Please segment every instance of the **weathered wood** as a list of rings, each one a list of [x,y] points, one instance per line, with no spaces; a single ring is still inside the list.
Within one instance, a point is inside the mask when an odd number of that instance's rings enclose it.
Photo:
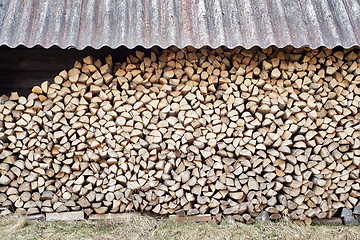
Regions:
[[[183,222],[181,221],[196,222],[204,222],[211,221],[211,219],[212,219],[210,214],[201,214],[203,215],[186,216],[171,215],[170,214],[169,219],[173,221],[178,221]]]
[[[88,219],[91,220],[109,220],[116,221],[127,220],[138,217],[139,215],[135,213],[108,213],[106,214],[93,214],[89,215]]]
[[[51,213],[46,213],[46,220],[49,221],[69,221],[84,220],[84,212],[82,211],[74,211],[72,212]]]

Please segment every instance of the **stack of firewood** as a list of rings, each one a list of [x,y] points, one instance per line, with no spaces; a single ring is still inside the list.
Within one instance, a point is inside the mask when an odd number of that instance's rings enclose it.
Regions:
[[[0,205],[22,214],[32,214],[83,210],[85,214],[129,211],[134,210],[162,214],[196,215],[208,213],[218,218],[230,214],[236,219],[250,223],[262,211],[268,212],[271,220],[287,216],[294,220],[309,221],[314,218],[330,218],[341,208],[353,209],[360,200],[360,59],[358,50],[348,50],[273,48],[247,50],[239,47],[231,50],[225,48],[179,49],[172,47],[161,52],[153,52],[149,55],[138,51],[122,63],[113,63],[111,55],[103,61],[89,57],[84,58],[82,63],[78,62],[68,71],[63,71],[51,81],[35,86],[27,97],[13,93],[8,97],[3,95],[0,108]]]

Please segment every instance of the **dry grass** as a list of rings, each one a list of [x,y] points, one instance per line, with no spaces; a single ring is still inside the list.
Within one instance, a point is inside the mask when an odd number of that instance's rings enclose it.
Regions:
[[[349,239],[360,239],[360,226],[355,227],[341,226],[331,226],[321,225],[303,226],[294,224],[288,221],[282,221],[275,223],[246,225],[241,223],[225,223],[218,225],[211,223],[179,223],[166,220],[161,220],[146,216],[138,216],[120,221],[99,221],[61,222],[29,221],[22,217],[12,216],[0,219],[0,239],[67,239],[71,240],[88,239],[100,239],[102,240],[125,239],[215,239],[314,239],[318,240],[325,239],[340,239],[344,240]]]

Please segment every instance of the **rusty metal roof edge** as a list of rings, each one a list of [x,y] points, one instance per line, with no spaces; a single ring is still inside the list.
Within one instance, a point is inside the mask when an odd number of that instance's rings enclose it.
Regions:
[[[21,43],[14,45],[1,44],[0,46],[6,46],[12,48],[20,47],[23,46],[27,48],[41,47],[47,49],[54,47],[58,47],[62,49],[72,49],[83,50],[87,48],[99,49],[107,47],[111,49],[116,49],[121,47],[125,47],[129,49],[133,49],[137,47],[142,47],[146,49],[150,49],[154,47],[159,47],[165,49],[170,47],[175,46],[181,49],[187,47],[191,46],[195,48],[199,49],[206,46],[215,49],[219,47],[226,47],[229,49],[233,49],[240,46],[246,49],[249,49],[258,47],[263,49],[274,46],[281,49],[289,46],[296,48],[309,47],[307,48],[315,49],[324,47],[329,49],[333,49],[339,47],[346,49],[356,47],[360,47],[360,45],[356,44],[348,45],[334,44],[333,46],[317,45],[310,45],[306,44],[302,45],[293,45],[289,44],[285,45],[280,45],[282,46],[272,44],[268,45],[259,46],[259,45],[248,46],[236,45],[232,46],[224,45],[218,45],[214,46],[208,45],[184,45],[180,46],[175,44],[163,45],[158,44],[146,45],[140,45],[142,44],[130,46],[123,44],[111,46],[105,44],[100,46],[96,46],[88,45],[78,47],[72,46],[62,46],[55,44],[50,45],[46,45],[36,44],[28,45]]]

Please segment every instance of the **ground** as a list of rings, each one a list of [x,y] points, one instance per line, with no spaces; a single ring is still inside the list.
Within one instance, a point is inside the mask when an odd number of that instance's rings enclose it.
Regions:
[[[156,219],[151,217],[138,215],[131,218],[124,219],[120,221],[90,221],[68,222],[49,222],[43,221],[27,220],[23,217],[13,216],[0,218],[0,239],[6,239],[10,240],[15,239],[57,239],[62,240],[99,239],[103,240],[126,239],[223,239],[312,239],[321,240],[340,239],[344,240],[351,239],[360,239],[360,226],[338,226],[316,225],[306,226],[294,224],[289,221],[272,222],[263,224],[259,223],[248,225],[237,222],[225,222],[219,225],[212,223],[202,223],[174,222],[164,219]]]

